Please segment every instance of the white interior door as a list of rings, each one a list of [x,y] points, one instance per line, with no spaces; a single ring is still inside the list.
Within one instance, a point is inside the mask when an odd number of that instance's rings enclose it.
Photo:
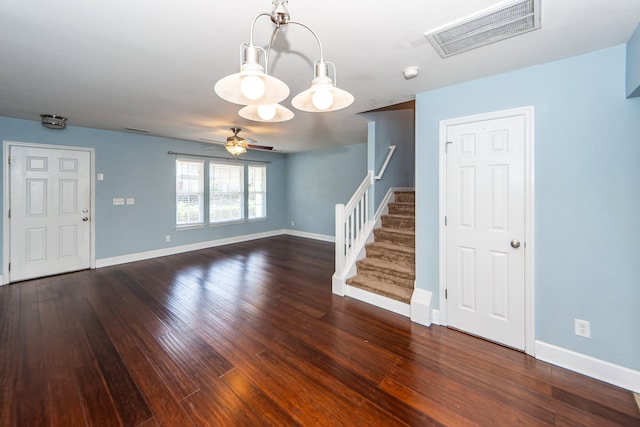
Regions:
[[[523,115],[452,125],[446,127],[446,213],[447,217],[446,236],[446,270],[447,318],[449,326],[522,350],[525,346],[525,164],[525,120]]]
[[[91,262],[91,181],[91,155],[89,151],[11,145],[10,154],[10,282],[90,268]]]

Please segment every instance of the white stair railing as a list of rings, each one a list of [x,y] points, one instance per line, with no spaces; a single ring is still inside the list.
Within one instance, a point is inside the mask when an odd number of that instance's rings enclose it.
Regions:
[[[335,272],[333,278],[333,292],[340,295],[344,295],[347,275],[355,263],[357,255],[361,252],[372,229],[374,222],[369,213],[370,192],[373,187],[373,171],[368,171],[366,176],[352,197],[346,205],[340,204],[335,205],[335,225],[336,229],[335,256]]]
[[[376,180],[380,180],[382,177],[396,149],[396,145],[392,145],[388,147],[389,151],[384,163],[383,164],[380,171],[379,172],[374,178]]]

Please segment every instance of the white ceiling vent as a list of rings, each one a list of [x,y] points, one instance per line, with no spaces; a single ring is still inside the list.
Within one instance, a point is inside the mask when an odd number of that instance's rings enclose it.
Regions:
[[[444,58],[483,46],[534,30],[541,28],[540,11],[540,0],[518,0],[506,3],[500,6],[469,17],[424,34],[443,59]]]

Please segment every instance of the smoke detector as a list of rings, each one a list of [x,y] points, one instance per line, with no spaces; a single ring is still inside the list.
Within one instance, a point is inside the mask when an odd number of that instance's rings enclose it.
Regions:
[[[65,129],[66,125],[67,118],[62,116],[56,115],[45,114],[41,114],[41,124],[45,127],[52,129]]]
[[[405,79],[405,80],[409,80],[413,79],[417,77],[419,73],[419,67],[418,67],[412,66],[414,67],[408,67],[403,70],[403,75]]]
[[[541,28],[540,0],[517,0],[508,2],[496,8],[493,8],[429,32],[424,35],[443,59],[447,57],[483,46]]]

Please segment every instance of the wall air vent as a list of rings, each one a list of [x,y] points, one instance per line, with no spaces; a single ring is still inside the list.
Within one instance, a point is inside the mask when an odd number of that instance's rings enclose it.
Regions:
[[[540,0],[519,0],[506,3],[500,6],[469,17],[424,34],[427,39],[443,58],[467,51],[541,28]]]

